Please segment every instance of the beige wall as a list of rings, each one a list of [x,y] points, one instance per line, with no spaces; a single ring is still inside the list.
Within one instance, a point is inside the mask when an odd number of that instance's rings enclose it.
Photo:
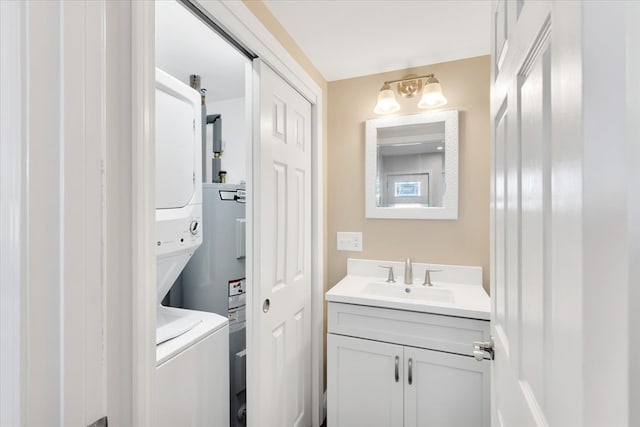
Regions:
[[[279,22],[267,7],[262,0],[242,0],[245,5],[258,19],[280,43],[289,53],[305,70],[314,81],[320,86],[323,91],[323,95],[326,96],[327,82],[321,74],[294,40]]]
[[[488,291],[489,259],[489,57],[485,56],[339,81],[327,82],[262,1],[244,0],[245,4],[316,82],[322,90],[324,103],[323,108],[325,215],[325,289],[329,289],[346,274],[346,257],[378,259],[402,259],[406,257],[425,262],[476,265],[483,266],[484,285]],[[459,109],[460,155],[460,178],[459,217],[457,221],[400,220],[364,219],[364,121],[375,116],[372,111],[379,90],[384,80],[400,78],[410,73],[422,74],[433,71],[441,82],[449,102],[446,109]],[[363,231],[364,252],[338,252],[336,248],[336,231]],[[416,106],[417,99],[405,100],[398,97],[402,107],[400,114],[411,114],[421,112]]]
[[[346,274],[347,257],[388,260],[400,260],[409,257],[416,262],[475,265],[483,267],[483,282],[488,291],[489,259],[489,213],[490,123],[489,106],[490,64],[489,55],[468,59],[332,82],[328,82],[328,128],[327,179],[328,227],[327,232],[328,290]],[[372,111],[383,80],[397,79],[411,73],[421,75],[430,72],[435,73],[449,102],[445,109],[457,109],[459,113],[459,218],[454,221],[365,219],[364,178],[365,174],[364,149],[364,121],[377,117]],[[336,231],[362,231],[364,252],[345,252],[336,250]],[[417,108],[417,98],[405,99],[398,97],[401,107],[399,114],[411,114],[424,111]]]

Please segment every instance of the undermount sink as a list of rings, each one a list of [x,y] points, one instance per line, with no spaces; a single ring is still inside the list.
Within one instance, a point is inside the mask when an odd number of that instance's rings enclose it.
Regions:
[[[363,292],[372,296],[391,298],[397,298],[407,300],[418,300],[427,302],[450,303],[454,302],[453,294],[450,290],[441,288],[427,287],[419,285],[404,285],[395,283],[379,282],[369,283],[364,287]]]

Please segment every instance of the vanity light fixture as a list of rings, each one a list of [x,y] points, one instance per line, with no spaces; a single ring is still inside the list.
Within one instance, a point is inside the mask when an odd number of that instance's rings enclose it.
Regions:
[[[391,87],[391,83],[397,83],[396,91],[403,97],[409,98],[414,97],[422,88],[422,96],[418,104],[418,108],[436,108],[447,104],[447,100],[443,95],[441,86],[434,74],[428,74],[422,76],[408,75],[401,79],[385,81],[378,95],[378,101],[374,110],[374,114],[390,114],[399,111],[400,106]]]

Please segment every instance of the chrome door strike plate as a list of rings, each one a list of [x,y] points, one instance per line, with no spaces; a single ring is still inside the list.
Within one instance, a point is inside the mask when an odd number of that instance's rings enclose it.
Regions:
[[[493,340],[492,336],[489,341],[483,342],[478,341],[474,341],[473,350],[474,357],[478,361],[483,361],[486,357],[490,360],[494,360],[495,354]]]
[[[108,427],[108,420],[106,416],[86,426],[89,427]]]

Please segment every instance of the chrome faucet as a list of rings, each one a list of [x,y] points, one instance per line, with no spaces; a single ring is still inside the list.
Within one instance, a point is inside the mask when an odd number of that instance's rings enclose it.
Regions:
[[[405,262],[404,275],[404,284],[410,285],[413,284],[413,279],[412,266],[411,259],[407,258]]]

